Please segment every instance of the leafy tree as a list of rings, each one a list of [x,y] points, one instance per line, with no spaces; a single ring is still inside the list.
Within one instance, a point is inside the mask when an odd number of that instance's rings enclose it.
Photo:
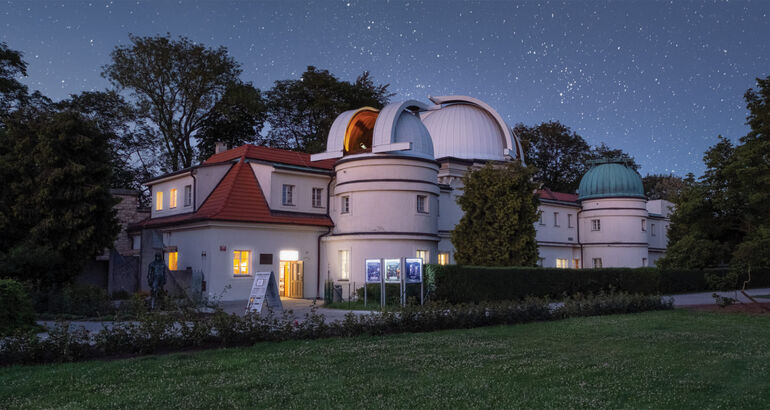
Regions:
[[[685,187],[677,198],[669,236],[670,245],[666,256],[661,261],[662,266],[677,267],[699,267],[730,263],[735,269],[747,269],[753,266],[770,264],[770,191],[770,107],[770,78],[757,80],[759,90],[749,89],[745,95],[749,114],[747,118],[751,131],[741,139],[737,146],[720,136],[718,143],[705,152],[704,159],[707,169],[697,183],[692,175],[685,180]],[[697,259],[691,255],[703,255]]]
[[[266,104],[259,90],[249,83],[231,83],[227,88],[222,98],[216,103],[197,136],[198,140],[199,160],[203,161],[214,153],[216,142],[225,142],[229,147],[234,147],[249,143],[258,143],[260,134],[264,126],[266,118]]]
[[[27,87],[16,80],[16,76],[26,76],[27,63],[22,60],[22,53],[8,48],[6,43],[0,41],[0,113],[7,113],[22,100],[26,97],[28,92]]]
[[[538,218],[538,200],[533,193],[537,186],[533,181],[534,169],[530,167],[524,167],[518,162],[511,162],[501,166],[488,164],[480,169],[468,173],[464,178],[464,194],[457,199],[464,214],[450,236],[455,248],[455,258],[459,264],[491,266],[536,266],[538,254],[534,225]]]
[[[664,199],[673,202],[685,185],[682,178],[674,175],[656,174],[649,174],[642,178],[644,188],[646,196],[650,200]]]
[[[0,141],[0,178],[4,183],[0,198],[0,275],[48,284],[65,282],[79,273],[88,259],[100,253],[112,243],[119,229],[114,214],[114,200],[109,192],[110,173],[108,137],[78,114],[70,112],[59,113],[36,111],[15,114],[8,119],[4,137]]]
[[[144,131],[164,147],[163,170],[176,170],[191,166],[195,157],[193,139],[212,114],[213,109],[229,86],[237,82],[241,71],[240,65],[229,56],[225,47],[211,49],[182,37],[175,40],[169,36],[141,37],[130,35],[131,44],[117,47],[111,52],[112,62],[104,67],[102,75],[120,90],[129,90],[134,99],[138,115],[149,123]]]
[[[519,137],[522,143],[528,165],[533,166],[537,169],[533,177],[550,190],[562,192],[575,192],[583,175],[588,170],[586,162],[590,155],[590,147],[581,136],[574,132],[568,127],[556,121],[545,122],[533,127],[517,124],[514,129],[514,133]]]
[[[59,110],[72,111],[76,112],[92,122],[101,132],[109,137],[110,153],[109,158],[112,165],[112,180],[110,184],[112,188],[130,188],[143,191],[142,181],[157,173],[158,169],[156,161],[158,154],[156,147],[152,140],[144,130],[146,125],[138,116],[134,107],[119,94],[113,90],[101,92],[92,92],[88,91],[75,95],[71,95],[70,99],[59,102],[56,106]]]
[[[271,128],[266,137],[261,141],[264,145],[312,153],[325,151],[327,135],[335,118],[343,111],[368,106],[379,108],[388,103],[389,99],[393,94],[388,92],[388,85],[375,85],[367,71],[359,76],[354,83],[339,80],[326,70],[319,70],[310,65],[298,80],[286,80],[276,81],[274,87],[266,93],[267,101],[267,119]]]
[[[641,166],[635,162],[634,158],[626,153],[620,149],[613,149],[602,142],[599,146],[595,146],[591,151],[589,155],[589,159],[614,158],[626,157],[630,160],[626,164],[638,172]]]

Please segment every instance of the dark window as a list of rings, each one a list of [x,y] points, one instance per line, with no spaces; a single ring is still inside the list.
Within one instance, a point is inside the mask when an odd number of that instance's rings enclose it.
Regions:
[[[259,259],[259,264],[264,265],[272,265],[273,263],[273,254],[261,253],[260,252]]]

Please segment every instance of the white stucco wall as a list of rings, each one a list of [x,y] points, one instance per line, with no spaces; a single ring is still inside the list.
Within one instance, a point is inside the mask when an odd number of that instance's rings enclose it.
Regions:
[[[171,178],[151,185],[152,197],[151,217],[154,218],[169,216],[184,213],[192,212],[193,208],[192,203],[185,207],[184,200],[184,187],[188,185],[193,188],[193,178],[187,173],[174,178]],[[163,192],[163,210],[157,210],[157,192]],[[170,208],[171,190],[176,188],[176,207]]]
[[[204,166],[200,167],[195,170],[196,187],[195,198],[196,209],[198,209],[211,193],[232,166],[231,162],[226,164],[222,164],[210,166]]]
[[[275,168],[271,175],[271,180],[269,185],[263,185],[260,179],[263,191],[267,191],[268,186],[271,193],[270,198],[268,202],[272,210],[320,214],[326,214],[327,191],[327,185],[330,179],[327,175],[296,172]],[[282,201],[283,199],[283,185],[294,185],[293,192],[293,205],[284,205]],[[312,206],[312,194],[313,188],[320,188],[322,192],[321,198],[322,206],[317,208]]]
[[[190,226],[164,229],[164,245],[177,247],[179,268],[183,269],[189,267],[203,270],[209,296],[223,301],[246,300],[253,282],[253,276],[233,276],[233,250],[247,250],[251,252],[251,273],[258,271],[274,271],[278,280],[279,264],[279,254],[281,250],[295,250],[299,252],[299,258],[303,261],[304,283],[304,298],[316,298],[317,280],[317,237],[326,232],[325,228],[284,225],[226,223],[222,222],[209,222]],[[273,254],[273,265],[258,265],[260,252]]]
[[[579,218],[580,228],[580,240],[583,245],[584,267],[593,267],[593,258],[602,258],[602,267],[642,267],[646,258],[649,265],[648,246],[648,232],[642,229],[642,220],[649,226],[648,213],[645,200],[628,198],[587,199],[581,203],[583,208]],[[592,230],[592,220],[600,220],[600,231]]]

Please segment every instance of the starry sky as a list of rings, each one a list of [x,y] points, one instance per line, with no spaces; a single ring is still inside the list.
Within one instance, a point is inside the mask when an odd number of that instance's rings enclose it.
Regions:
[[[426,102],[429,95],[461,94],[476,97],[495,107],[511,126],[557,120],[572,128],[594,146],[602,142],[630,153],[642,166],[641,173],[703,173],[702,153],[722,135],[735,141],[748,131],[743,93],[755,85],[755,78],[770,76],[770,1],[619,1],[509,2],[487,1],[316,1],[312,2],[180,1],[7,1],[0,10],[0,40],[22,53],[29,66],[25,84],[56,100],[87,90],[101,90],[110,86],[100,74],[114,46],[129,43],[128,35],[183,35],[212,47],[224,45],[243,68],[242,79],[265,91],[277,80],[296,78],[310,65],[326,69],[342,79],[349,80],[369,70],[377,83],[389,83],[395,99],[417,99]]]

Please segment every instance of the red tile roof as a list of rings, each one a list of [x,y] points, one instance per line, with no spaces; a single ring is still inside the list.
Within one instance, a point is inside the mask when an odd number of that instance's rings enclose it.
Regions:
[[[578,199],[578,194],[563,193],[559,192],[554,192],[547,189],[537,190],[537,194],[540,199],[566,202],[570,202],[577,203]]]
[[[260,186],[251,168],[246,161],[246,154],[242,153],[237,163],[232,166],[214,190],[195,213],[148,219],[140,224],[146,227],[150,227],[202,220],[215,220],[304,225],[332,227],[333,223],[327,215],[295,214],[284,212],[280,213],[271,211]]]
[[[317,161],[310,161],[310,154],[299,152],[247,144],[211,156],[203,163],[206,164],[225,162],[244,157],[248,159],[254,159],[290,165],[301,166],[329,170],[333,170],[336,159],[332,159]]]

